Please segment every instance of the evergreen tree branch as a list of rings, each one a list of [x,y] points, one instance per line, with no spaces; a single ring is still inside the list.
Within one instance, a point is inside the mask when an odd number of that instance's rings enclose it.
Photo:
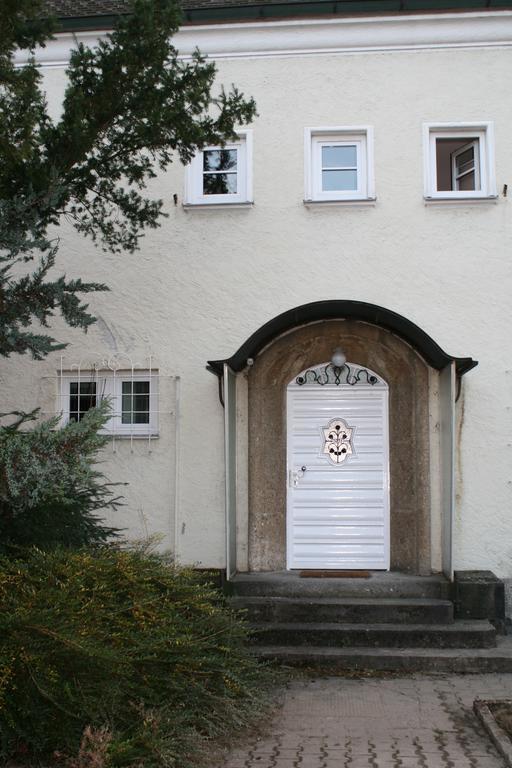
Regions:
[[[68,81],[61,117],[54,121],[49,113],[33,51],[48,41],[56,24],[41,17],[41,0],[4,0],[0,38],[0,263],[5,265],[0,271],[0,355],[30,352],[37,360],[62,347],[53,337],[32,331],[33,320],[45,328],[58,310],[69,325],[86,330],[95,319],[80,298],[82,294],[106,289],[106,285],[49,277],[58,246],[48,238],[49,228],[68,216],[76,229],[109,253],[135,252],[145,231],[158,226],[166,215],[161,200],[146,197],[145,188],[158,171],[165,171],[176,157],[186,164],[206,144],[223,144],[234,137],[237,126],[249,123],[256,114],[255,104],[234,88],[214,94],[215,66],[196,52],[190,61],[182,61],[170,41],[182,19],[176,0],[133,0],[130,14],[120,20],[115,30],[91,49],[80,43],[72,53],[67,73]],[[14,66],[14,53],[21,49],[31,54],[25,67]],[[36,260],[34,272],[19,277],[18,266]]]

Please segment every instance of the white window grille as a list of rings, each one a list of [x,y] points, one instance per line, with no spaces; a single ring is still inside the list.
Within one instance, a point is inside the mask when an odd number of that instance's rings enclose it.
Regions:
[[[103,400],[108,399],[112,411],[102,432],[116,438],[126,438],[133,439],[144,438],[150,441],[159,435],[159,371],[152,364],[151,357],[144,363],[135,363],[128,357],[120,355],[115,357],[83,360],[76,363],[66,364],[66,359],[61,357],[58,375],[59,399],[58,409],[62,416],[62,422],[80,421],[89,409],[95,407]]]

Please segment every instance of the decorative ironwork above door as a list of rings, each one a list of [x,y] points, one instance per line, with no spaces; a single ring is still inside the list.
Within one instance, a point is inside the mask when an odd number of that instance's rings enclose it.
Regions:
[[[359,385],[373,386],[384,383],[374,373],[364,368],[347,363],[341,366],[335,366],[331,361],[328,364],[309,369],[297,376],[295,381],[297,385],[302,386],[308,384],[316,384],[323,386],[330,384],[338,386],[343,385],[348,385],[352,386]]]
[[[338,465],[345,461],[353,453],[352,444],[352,438],[353,428],[348,426],[344,420],[338,418],[330,421],[327,427],[323,428],[324,438],[324,442],[323,453],[327,455],[331,462]]]

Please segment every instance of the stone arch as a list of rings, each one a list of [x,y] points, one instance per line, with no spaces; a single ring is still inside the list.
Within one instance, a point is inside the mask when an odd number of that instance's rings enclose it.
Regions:
[[[299,327],[279,337],[258,355],[248,373],[249,435],[249,536],[248,543],[249,569],[255,571],[285,569],[286,535],[286,437],[285,406],[286,386],[294,374],[329,359],[336,347],[341,346],[348,358],[372,369],[389,383],[390,445],[391,562],[391,568],[414,573],[430,573],[431,564],[430,521],[429,366],[409,344],[388,330],[356,320],[329,320]]]

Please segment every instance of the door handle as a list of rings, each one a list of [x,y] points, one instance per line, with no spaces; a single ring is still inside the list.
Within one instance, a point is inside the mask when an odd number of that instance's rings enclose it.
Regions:
[[[290,487],[298,487],[299,480],[303,477],[305,472],[306,472],[307,468],[306,466],[303,466],[299,469],[291,470],[290,468],[289,473],[289,483]]]

